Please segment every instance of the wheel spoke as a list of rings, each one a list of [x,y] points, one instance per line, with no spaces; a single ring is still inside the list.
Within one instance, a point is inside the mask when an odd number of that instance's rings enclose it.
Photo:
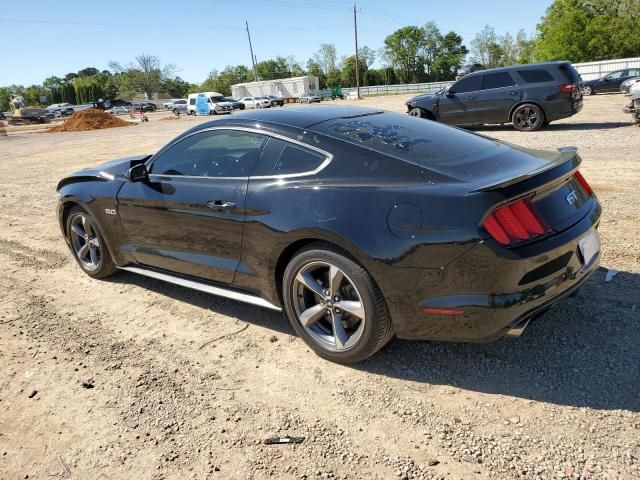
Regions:
[[[336,307],[337,306],[346,312],[358,318],[363,319],[365,318],[365,314],[364,309],[361,302],[357,301],[343,301],[336,303]]]
[[[325,308],[322,304],[318,304],[303,311],[299,316],[301,322],[305,327],[309,327],[313,325],[322,318],[325,313]]]
[[[339,349],[344,349],[346,344],[350,338],[344,328],[342,321],[342,316],[335,313],[332,317],[332,324],[336,347]]]
[[[80,259],[84,259],[89,252],[90,250],[89,244],[87,243],[86,243],[78,250],[77,254]]]
[[[308,272],[299,272],[296,278],[297,280],[317,295],[324,298],[324,292],[322,286],[318,284],[315,278]]]
[[[342,283],[344,276],[342,271],[336,267],[332,265],[329,271],[329,285],[331,297],[339,293],[340,287]]]
[[[90,248],[90,258],[93,265],[97,266],[99,262],[98,255],[98,249],[96,248]]]
[[[77,236],[81,237],[84,237],[85,235],[85,231],[77,224],[73,224],[71,225],[71,229]]]

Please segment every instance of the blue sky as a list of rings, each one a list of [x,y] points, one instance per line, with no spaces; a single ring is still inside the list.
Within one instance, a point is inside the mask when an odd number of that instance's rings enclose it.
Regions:
[[[244,23],[249,21],[255,53],[259,61],[277,56],[293,55],[304,65],[321,43],[335,43],[339,56],[352,54],[354,49],[352,3],[348,0],[184,0],[177,2],[111,0],[104,2],[73,0],[4,0],[0,15],[0,27],[4,41],[0,85],[39,83],[49,75],[61,76],[85,67],[107,68],[111,59],[127,64],[142,52],[157,55],[163,63],[175,63],[183,79],[197,83],[202,82],[211,70],[231,65],[251,63]],[[401,0],[362,0],[357,3],[359,43],[376,50],[382,46],[385,36],[405,25],[420,25],[434,20],[443,31],[453,30],[461,34],[468,46],[475,34],[486,24],[493,25],[498,33],[517,32],[521,27],[530,34],[552,0],[530,0],[523,2],[504,0]]]

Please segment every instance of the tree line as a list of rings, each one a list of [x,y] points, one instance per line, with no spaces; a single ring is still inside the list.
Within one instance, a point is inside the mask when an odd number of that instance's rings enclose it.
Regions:
[[[493,27],[487,25],[478,32],[467,48],[459,34],[453,31],[442,32],[435,22],[402,27],[386,37],[381,48],[375,50],[365,46],[360,48],[358,62],[360,84],[366,86],[453,80],[462,63],[477,63],[487,68],[549,60],[565,60],[580,62],[640,56],[640,0],[554,0],[541,19],[535,34],[529,35],[522,30],[514,34],[498,35]],[[100,71],[92,66],[62,77],[50,76],[41,85],[0,87],[0,110],[7,110],[9,93],[21,94],[29,105],[38,104],[41,96],[46,96],[49,103],[83,103],[144,93],[150,98],[156,93],[161,92],[171,97],[182,97],[191,92],[209,90],[231,95],[231,85],[259,80],[270,80],[305,75],[319,76],[320,88],[355,87],[356,69],[355,55],[339,56],[335,44],[325,42],[304,64],[292,56],[280,56],[258,62],[255,69],[243,65],[227,66],[222,70],[214,69],[202,84],[192,84],[179,78],[175,64],[162,65],[158,57],[147,54],[140,55],[127,65],[110,61],[109,69]]]

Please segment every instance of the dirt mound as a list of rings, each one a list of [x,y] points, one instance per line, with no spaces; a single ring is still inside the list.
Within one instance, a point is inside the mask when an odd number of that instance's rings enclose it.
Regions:
[[[63,124],[51,128],[49,131],[54,132],[84,131],[129,126],[135,124],[123,120],[105,112],[97,109],[89,109],[73,113]]]

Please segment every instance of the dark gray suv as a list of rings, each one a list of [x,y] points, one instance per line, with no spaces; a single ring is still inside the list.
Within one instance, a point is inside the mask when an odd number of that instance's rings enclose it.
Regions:
[[[505,124],[512,123],[516,129],[524,131],[535,131],[552,121],[572,116],[582,109],[582,79],[570,62],[562,61],[498,68],[476,72],[465,76],[448,87],[435,93],[419,95],[406,102],[408,114],[455,125]]]

